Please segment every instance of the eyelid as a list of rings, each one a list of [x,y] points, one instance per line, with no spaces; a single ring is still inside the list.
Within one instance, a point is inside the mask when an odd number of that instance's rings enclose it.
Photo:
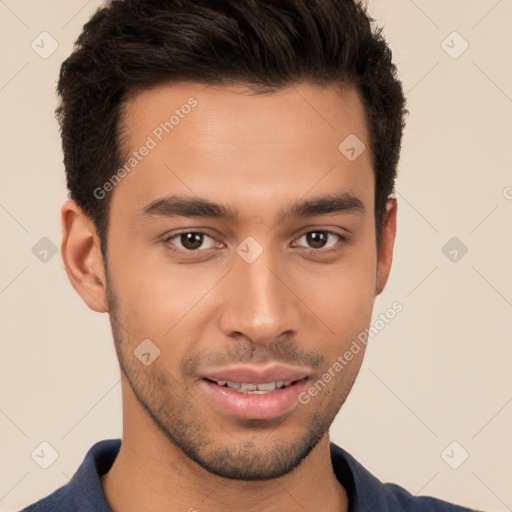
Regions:
[[[206,235],[212,238],[216,238],[212,235],[212,233],[202,228],[189,228],[187,229],[182,229],[178,231],[175,231],[171,233],[167,233],[163,235],[163,240],[166,241],[176,237],[180,235],[190,233],[201,234]]]

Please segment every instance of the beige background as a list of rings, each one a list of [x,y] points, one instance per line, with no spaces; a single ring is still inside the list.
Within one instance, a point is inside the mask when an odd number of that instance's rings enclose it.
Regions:
[[[410,115],[404,141],[397,192],[399,201],[399,229],[393,270],[386,290],[376,301],[375,318],[399,300],[404,310],[371,341],[358,382],[332,428],[332,438],[382,480],[398,483],[413,493],[433,495],[483,510],[512,510],[512,346],[510,333],[512,306],[512,65],[512,0],[372,0],[369,7],[386,31],[407,92]],[[60,245],[59,208],[66,195],[59,136],[53,116],[57,72],[84,23],[101,2],[78,0],[25,1],[1,0],[0,5],[2,60],[0,75],[1,134],[0,213],[1,232],[0,305],[2,344],[0,369],[0,510],[16,510],[68,482],[93,442],[122,435],[120,378],[107,317],[88,310],[69,285],[58,253],[43,263],[31,250],[43,236]],[[60,456],[47,470],[40,468],[30,456],[43,440],[51,444]],[[468,253],[454,263],[440,249],[454,236],[467,245]],[[48,36],[38,36],[45,30],[58,42],[58,49],[45,60],[32,49],[31,42],[46,37],[46,52],[51,48]],[[450,454],[452,464],[466,450],[470,457],[457,469],[450,468],[440,454],[453,440],[460,444]],[[458,58],[450,57],[463,50],[464,40],[470,45]]]

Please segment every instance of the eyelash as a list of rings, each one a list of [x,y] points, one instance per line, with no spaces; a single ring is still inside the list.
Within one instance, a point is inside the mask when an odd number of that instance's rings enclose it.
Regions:
[[[349,237],[333,231],[324,229],[313,230],[307,231],[300,235],[297,240],[311,233],[323,233],[327,235],[333,235],[339,240],[334,246],[327,249],[319,248],[321,249],[309,248],[300,246],[308,252],[314,253],[329,254],[339,249],[341,245],[345,245],[349,243]],[[215,240],[215,238],[210,232],[199,230],[183,230],[167,237],[162,241],[167,244],[172,243],[171,240],[175,239],[184,234],[191,234],[189,233],[197,234],[209,237]],[[197,249],[193,250],[189,249],[182,249],[178,247],[168,248],[173,253],[182,253],[194,257],[194,254],[199,255],[215,248],[203,249]]]

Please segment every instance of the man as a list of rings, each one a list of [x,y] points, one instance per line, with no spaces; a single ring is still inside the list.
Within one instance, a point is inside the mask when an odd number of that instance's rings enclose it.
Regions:
[[[469,510],[428,497],[415,497],[397,485],[380,483],[349,454],[329,441],[329,427],[354,384],[366,347],[353,341],[369,326],[375,297],[384,289],[390,270],[395,236],[397,204],[393,192],[405,114],[405,102],[388,47],[360,5],[351,0],[172,0],[130,0],[113,2],[98,11],[80,34],[75,50],[62,66],[58,89],[61,100],[58,110],[70,198],[62,207],[62,255],[71,284],[91,309],[109,314],[122,375],[123,439],[103,441],[93,446],[70,483],[25,511],[326,511],[460,511]],[[340,355],[350,350],[353,356],[340,362]]]

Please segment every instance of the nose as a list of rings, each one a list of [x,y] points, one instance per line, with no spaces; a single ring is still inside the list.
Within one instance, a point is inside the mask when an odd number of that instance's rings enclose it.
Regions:
[[[280,263],[270,250],[265,250],[255,261],[248,263],[236,254],[233,267],[226,277],[223,283],[220,326],[226,336],[237,338],[246,338],[255,344],[268,345],[277,339],[285,336],[294,337],[298,331],[300,318],[300,302],[293,292],[293,284],[287,276],[285,260]]]

